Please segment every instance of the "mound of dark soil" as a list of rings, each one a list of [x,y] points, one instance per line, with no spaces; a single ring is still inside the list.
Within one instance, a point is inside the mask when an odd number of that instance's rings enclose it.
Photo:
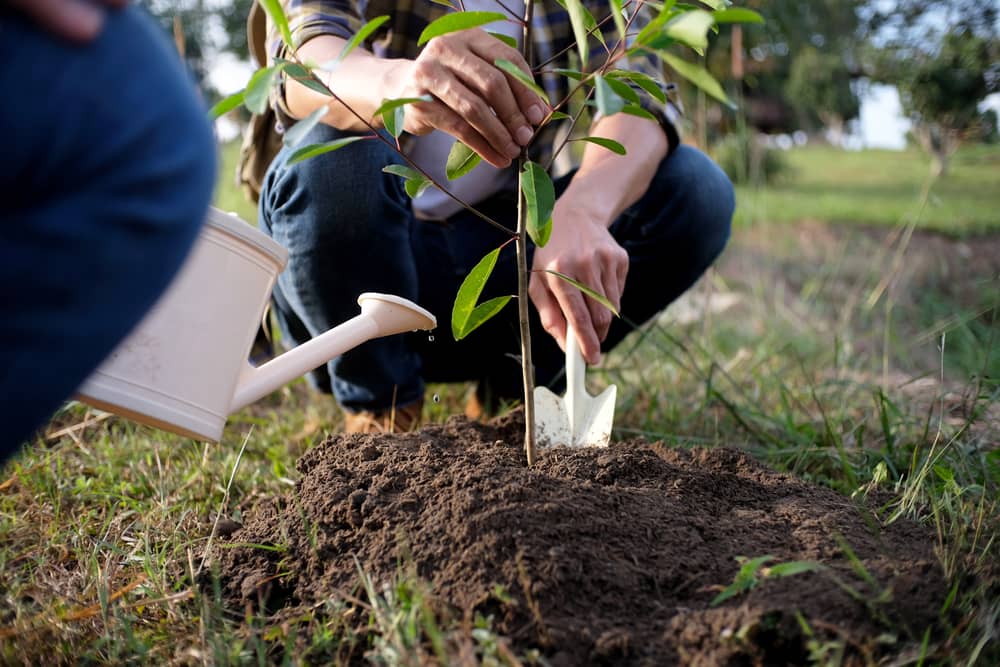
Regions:
[[[234,543],[281,546],[280,551],[227,545],[215,552],[227,597],[240,609],[248,600],[271,608],[308,604],[357,591],[356,559],[376,581],[391,581],[405,562],[431,583],[440,600],[461,615],[471,610],[493,615],[496,627],[519,650],[538,647],[552,664],[801,664],[808,661],[811,639],[841,641],[856,658],[897,650],[933,624],[946,592],[929,532],[905,521],[883,526],[847,497],[764,468],[743,453],[730,450],[677,451],[639,440],[611,444],[607,450],[551,451],[531,470],[523,465],[522,424],[516,416],[489,426],[457,418],[409,435],[337,436],[313,448],[297,463],[303,477],[289,497],[264,501],[246,513],[245,525],[228,538]],[[756,586],[715,606],[709,604],[740,570],[739,557],[773,556],[772,565],[792,561],[822,562],[824,569],[778,578],[759,571]],[[896,633],[896,645],[887,647],[886,630]],[[494,594],[500,584],[511,599]]]

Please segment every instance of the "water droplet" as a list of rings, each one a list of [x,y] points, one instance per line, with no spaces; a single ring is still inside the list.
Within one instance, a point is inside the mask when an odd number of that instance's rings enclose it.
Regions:
[[[434,403],[438,403],[440,402],[440,398],[439,394],[435,393],[434,395],[433,393],[432,399]]]
[[[433,335],[429,335],[428,337],[428,341],[430,342],[434,342],[435,338]]]

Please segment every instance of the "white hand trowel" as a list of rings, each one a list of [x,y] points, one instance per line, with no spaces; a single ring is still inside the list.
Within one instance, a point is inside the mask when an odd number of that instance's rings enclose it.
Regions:
[[[543,386],[534,389],[535,413],[535,431],[536,445],[541,449],[558,446],[579,447],[607,447],[610,438],[613,422],[617,390],[616,385],[611,385],[595,398],[586,394],[585,381],[586,368],[573,327],[568,324],[566,342],[566,395],[561,398]]]

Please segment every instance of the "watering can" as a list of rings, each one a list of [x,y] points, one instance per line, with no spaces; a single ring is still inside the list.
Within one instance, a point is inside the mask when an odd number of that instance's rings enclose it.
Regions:
[[[113,352],[79,389],[77,398],[97,408],[198,440],[219,441],[229,415],[341,354],[373,338],[436,327],[435,316],[410,301],[391,295],[364,293],[358,298],[361,314],[255,368],[247,359],[275,281],[289,259],[287,249],[234,215],[211,209],[192,251],[167,291],[132,333]]]

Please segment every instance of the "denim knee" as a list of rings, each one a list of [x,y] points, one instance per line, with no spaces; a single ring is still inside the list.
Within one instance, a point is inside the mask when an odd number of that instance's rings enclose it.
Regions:
[[[724,171],[702,152],[690,146],[682,145],[666,160],[666,173],[669,179],[669,188],[679,200],[676,205],[678,210],[690,214],[692,228],[689,250],[700,259],[700,264],[707,267],[722,253],[730,236],[732,219],[735,209],[735,193],[732,183]]]

